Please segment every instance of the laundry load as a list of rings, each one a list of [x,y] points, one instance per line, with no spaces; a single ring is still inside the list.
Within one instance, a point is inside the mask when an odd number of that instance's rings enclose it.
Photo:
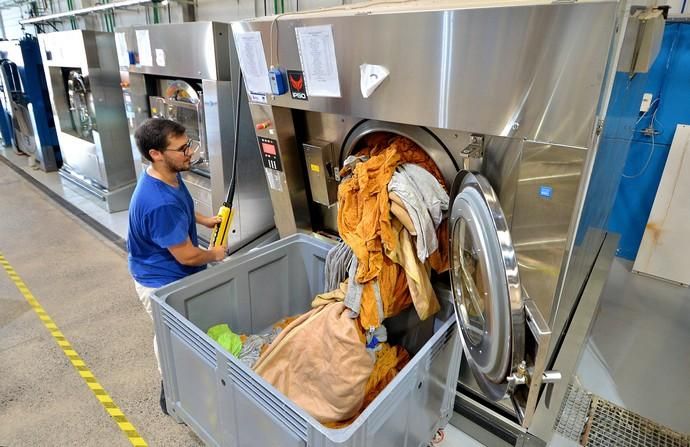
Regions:
[[[335,246],[326,256],[324,277],[327,290],[313,298],[311,311],[278,323],[262,334],[244,337],[239,358],[267,381],[320,422],[331,428],[341,428],[353,422],[410,360],[410,354],[401,346],[392,345],[388,338],[386,322],[412,306],[421,321],[439,312],[440,306],[431,284],[431,269],[441,273],[448,269],[448,229],[444,214],[449,202],[446,186],[436,165],[422,149],[409,139],[392,134],[378,133],[367,137],[359,151],[347,160],[341,172],[342,179],[338,192],[338,226],[343,242]]]

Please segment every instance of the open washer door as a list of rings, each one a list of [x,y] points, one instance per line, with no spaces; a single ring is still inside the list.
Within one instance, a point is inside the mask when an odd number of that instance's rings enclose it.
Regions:
[[[452,203],[449,226],[451,254],[450,263],[451,282],[456,320],[462,336],[463,347],[468,364],[480,388],[488,399],[497,401],[508,397],[512,399],[519,421],[527,426],[536,406],[541,385],[551,378],[544,375],[544,358],[550,335],[548,326],[521,286],[518,264],[509,229],[497,196],[487,179],[479,174],[462,171],[456,177],[451,191]]]

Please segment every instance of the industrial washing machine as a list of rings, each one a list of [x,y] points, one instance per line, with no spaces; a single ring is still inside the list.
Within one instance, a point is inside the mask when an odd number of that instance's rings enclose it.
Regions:
[[[121,90],[114,33],[74,30],[39,35],[42,57],[49,88],[51,103],[63,160],[63,165],[59,172],[62,177],[98,198],[109,212],[127,210],[136,179],[128,137],[128,132]]]
[[[147,165],[148,161],[142,158],[134,141],[134,132],[141,123],[151,117],[168,118],[183,125],[196,147],[190,171],[181,174],[194,200],[196,211],[207,216],[214,215],[224,201],[232,175],[234,142],[238,138],[237,180],[234,205],[237,211],[229,237],[228,244],[231,251],[236,251],[274,227],[273,214],[266,184],[263,180],[261,160],[254,146],[254,133],[245,94],[238,97],[237,84],[233,78],[239,74],[236,58],[231,52],[230,25],[213,22],[195,22],[179,24],[166,24],[119,29],[116,34],[121,68],[122,86],[128,121],[132,151],[138,176]],[[198,236],[207,242],[210,238],[210,229],[197,225]],[[235,123],[239,103],[239,134],[235,135]]]
[[[3,105],[9,113],[11,125],[11,141],[7,145],[13,145],[15,149],[33,158],[40,168],[47,172],[54,171],[61,167],[62,161],[50,101],[38,40],[35,36],[26,35],[22,39],[0,42],[0,69],[3,94]]]
[[[626,153],[599,153],[597,149],[627,17],[624,7],[615,1],[545,2],[532,0],[509,2],[452,1],[379,2],[235,22],[232,27],[249,93],[251,111],[281,238],[297,232],[336,234],[338,169],[368,135],[381,131],[408,137],[427,152],[439,168],[451,193],[449,220],[451,267],[449,278],[436,278],[452,290],[465,354],[456,399],[456,413],[482,428],[515,442],[548,442],[589,330],[617,241],[605,231]],[[280,95],[263,76],[273,64],[287,77],[289,91]]]

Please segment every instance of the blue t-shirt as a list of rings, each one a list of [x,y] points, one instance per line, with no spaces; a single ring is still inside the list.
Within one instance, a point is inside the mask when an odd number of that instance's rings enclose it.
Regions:
[[[173,257],[168,248],[182,243],[189,237],[194,246],[198,245],[193,199],[178,173],[179,187],[173,187],[143,172],[134,191],[129,209],[128,250],[128,261],[130,273],[137,283],[147,287],[160,287],[204,269],[204,267],[195,267],[182,265]]]

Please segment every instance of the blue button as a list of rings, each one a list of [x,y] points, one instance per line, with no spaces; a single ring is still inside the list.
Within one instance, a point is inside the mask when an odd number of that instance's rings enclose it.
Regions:
[[[553,188],[549,186],[542,185],[539,189],[539,194],[540,196],[548,199],[552,198],[553,192]]]

